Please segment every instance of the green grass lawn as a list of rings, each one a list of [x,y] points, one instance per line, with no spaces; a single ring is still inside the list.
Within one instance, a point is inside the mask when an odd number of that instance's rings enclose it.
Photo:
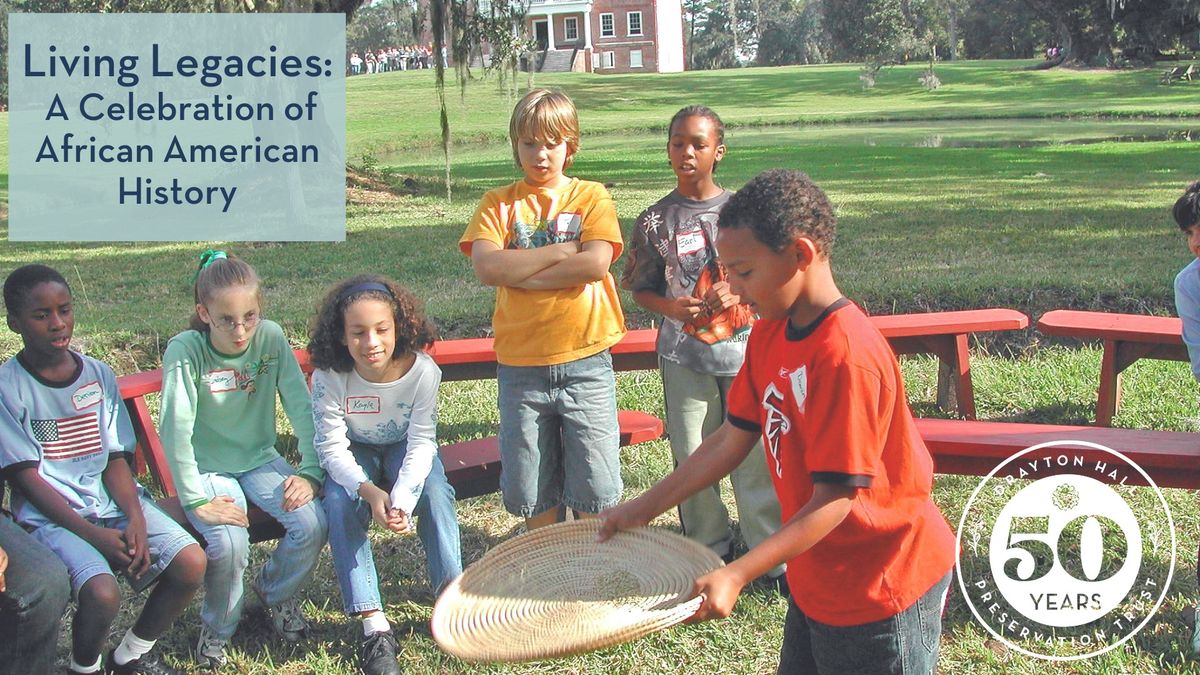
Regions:
[[[690,102],[711,104],[728,121],[730,151],[717,176],[733,189],[767,167],[802,168],[829,192],[840,214],[834,268],[844,291],[875,313],[1008,305],[1032,315],[1060,307],[1172,314],[1171,279],[1190,258],[1168,211],[1185,184],[1197,177],[1195,129],[1200,128],[1200,88],[1158,85],[1158,71],[1028,71],[1026,62],[964,62],[939,65],[943,88],[927,93],[915,81],[923,65],[888,69],[874,90],[862,91],[855,66],[841,65],[630,76],[546,75],[536,84],[563,87],[578,102],[585,139],[572,173],[610,184],[626,234],[640,210],[673,188],[662,130],[673,111]],[[455,202],[443,200],[432,77],[427,71],[351,78],[348,84],[348,157],[378,166],[383,177],[397,184],[411,177],[416,190],[351,196],[344,244],[234,243],[228,246],[254,264],[265,281],[266,314],[282,323],[298,345],[317,299],[328,284],[361,270],[386,272],[416,290],[447,337],[475,336],[488,330],[493,293],[478,284],[455,244],[483,191],[517,179],[503,131],[512,102],[490,81],[472,83],[463,100],[451,89]],[[33,260],[55,265],[68,277],[77,295],[77,345],[126,372],[158,365],[166,340],[186,324],[195,256],[213,243],[39,244],[6,242],[0,249],[0,275]],[[1200,514],[1192,492],[1169,490],[1180,540],[1179,566],[1166,604],[1128,648],[1073,666],[1056,667],[1002,649],[973,621],[961,599],[953,602],[946,621],[941,672],[1197,672],[1180,612],[1198,598],[1193,568]],[[713,672],[759,673],[773,670],[786,604],[771,595],[751,593],[731,620],[673,629],[632,644],[559,662],[469,669],[503,673]],[[1031,331],[974,344],[975,391],[981,418],[1079,423],[1091,419],[1100,351],[1052,345]],[[272,640],[253,609],[235,641],[237,672],[338,673],[350,670],[359,629],[343,618],[328,556],[307,593],[316,628],[310,645],[295,652]],[[461,672],[469,667],[440,653],[426,632],[431,605],[420,548],[414,538],[376,537],[388,609],[404,633],[402,666],[415,673]],[[1197,388],[1185,364],[1142,361],[1128,371],[1119,426],[1197,431]],[[496,422],[494,382],[445,384],[440,435],[447,442],[492,433]],[[517,524],[492,495],[459,503],[467,563],[512,534]],[[622,457],[628,494],[638,494],[670,468],[664,441],[627,449]],[[621,375],[619,405],[664,414],[657,373]],[[916,413],[934,416],[934,364],[915,357],[902,364]],[[939,476],[935,498],[953,523],[978,479]],[[185,661],[198,627],[194,607],[162,644]],[[651,319],[622,296],[630,325],[643,326]],[[0,359],[20,345],[8,332],[0,336]],[[0,114],[0,154],[7,156],[7,114]],[[128,608],[113,631],[118,636],[135,616]],[[0,174],[0,209],[7,194],[7,173]],[[260,562],[270,549],[259,545],[253,555]]]

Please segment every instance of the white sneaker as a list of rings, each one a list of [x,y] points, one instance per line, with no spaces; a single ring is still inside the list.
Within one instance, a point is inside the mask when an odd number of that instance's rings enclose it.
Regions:
[[[227,656],[225,652],[227,641],[219,638],[210,631],[208,627],[202,624],[196,650],[196,661],[202,668],[213,669],[223,666],[227,661]]]

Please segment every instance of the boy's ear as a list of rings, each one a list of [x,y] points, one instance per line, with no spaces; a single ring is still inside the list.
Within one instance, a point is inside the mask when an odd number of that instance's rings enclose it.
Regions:
[[[725,155],[726,151],[726,145],[722,143],[723,144],[719,144],[715,150],[714,157],[714,164],[718,163],[722,160]]]
[[[7,317],[7,325],[10,330],[14,333],[20,334],[21,332],[18,325],[16,316],[10,313]]]
[[[797,257],[797,267],[803,271],[816,260],[819,254],[815,242],[810,238],[803,236],[796,236],[793,242],[794,251]]]

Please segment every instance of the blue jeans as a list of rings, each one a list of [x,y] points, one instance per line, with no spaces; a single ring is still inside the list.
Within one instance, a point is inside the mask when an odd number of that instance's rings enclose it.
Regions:
[[[151,565],[144,575],[139,578],[130,577],[122,571],[114,571],[111,563],[94,546],[63,526],[50,522],[32,531],[32,536],[53,551],[67,567],[73,595],[77,599],[80,591],[91,578],[104,574],[110,575],[123,574],[134,590],[139,592],[146,589],[166,570],[181,551],[189,546],[198,545],[192,535],[153,502],[140,484],[137,488],[141,508],[146,526]],[[91,523],[107,529],[124,530],[128,524],[128,518],[123,512],[116,516],[107,518],[86,518]]]
[[[501,489],[505,508],[512,514],[529,518],[562,504],[577,511],[594,514],[617,504],[623,492],[620,472],[620,438],[616,404],[615,381],[610,352],[605,350],[592,356],[553,366],[498,366],[497,374],[500,423]]]
[[[371,517],[369,504],[356,495],[350,496],[344,487],[327,477],[325,485],[324,507],[330,524],[330,547],[346,613],[351,615],[382,608],[378,579],[368,534]],[[441,460],[435,454],[429,475],[426,479],[412,515],[416,517],[416,529],[426,554],[429,579],[435,596],[462,571],[459,531],[454,488],[448,483]],[[350,451],[371,482],[387,490],[401,468],[406,452],[406,443],[375,445],[350,442]]]
[[[0,594],[0,675],[54,672],[54,660],[61,619],[71,594],[66,567],[54,553],[38,542],[6,515],[0,515],[0,546],[8,555],[8,566],[5,574],[6,590]]]
[[[257,584],[267,605],[273,606],[293,597],[310,578],[326,540],[327,528],[325,515],[317,498],[292,512],[283,511],[283,481],[295,471],[281,456],[264,465],[240,474],[206,473],[201,476],[208,498],[227,494],[245,511],[248,500],[279,521],[287,531],[260,573]],[[208,563],[205,580],[206,591],[201,611],[201,620],[217,638],[228,641],[235,631],[243,609],[244,593],[243,575],[249,561],[249,537],[247,528],[228,525],[210,525],[202,522],[190,511],[186,511],[189,521],[207,542],[206,552]]]
[[[807,617],[791,600],[785,621],[783,642],[778,670],[779,675],[819,673],[824,674],[864,674],[928,675],[936,670],[941,632],[941,613],[952,574],[948,573],[907,609],[883,620],[855,626],[830,626]]]

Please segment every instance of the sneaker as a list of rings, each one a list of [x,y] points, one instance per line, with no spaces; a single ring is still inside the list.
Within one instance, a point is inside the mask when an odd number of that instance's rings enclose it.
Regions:
[[[309,628],[309,623],[303,611],[301,603],[298,599],[293,598],[284,601],[270,608],[274,630],[283,640],[293,643],[299,642],[305,639]]]
[[[196,661],[202,668],[209,669],[221,668],[227,661],[225,650],[228,641],[219,638],[210,631],[207,627],[202,624],[196,650]]]
[[[269,608],[274,630],[283,640],[292,643],[300,642],[306,637],[309,627],[309,623],[303,611],[301,601],[296,598],[291,598]],[[265,596],[260,587],[257,577],[251,587],[261,603],[267,607]]]
[[[371,633],[364,638],[359,656],[359,663],[362,671],[368,675],[399,675],[400,671],[397,661],[397,643],[392,630]]]
[[[153,650],[139,658],[120,665],[116,663],[114,657],[115,649],[109,651],[105,663],[105,673],[120,675],[147,674],[158,675],[185,675],[185,671],[174,668],[161,661],[157,654]]]

